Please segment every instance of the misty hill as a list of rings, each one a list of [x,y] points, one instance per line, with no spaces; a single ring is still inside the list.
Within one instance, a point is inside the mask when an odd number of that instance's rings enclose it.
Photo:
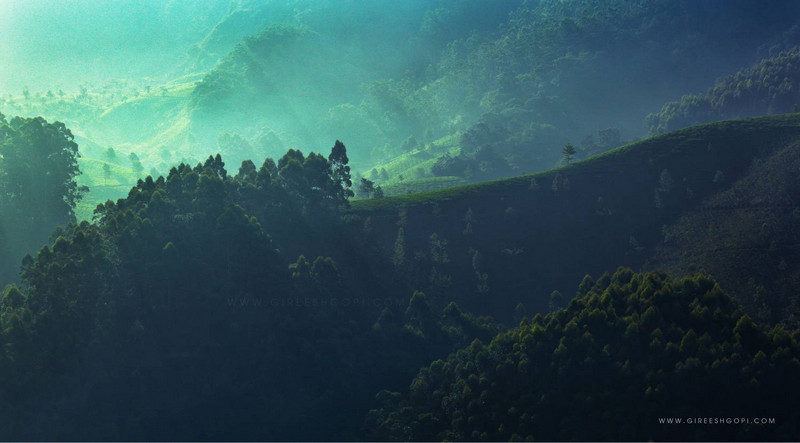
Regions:
[[[133,0],[122,0],[110,5],[88,0],[55,3],[43,0],[30,0],[23,2],[4,2],[0,7],[0,26],[3,30],[4,44],[0,46],[0,55],[6,62],[0,74],[0,93],[18,95],[24,88],[34,92],[57,91],[61,88],[68,93],[76,92],[81,87],[101,87],[114,79],[126,79],[140,85],[154,81],[162,82],[181,73],[179,63],[167,62],[184,60],[190,47],[197,44],[229,9],[231,1],[227,0],[144,2]]]
[[[800,48],[795,48],[763,60],[757,65],[725,77],[704,94],[694,94],[684,95],[679,101],[667,102],[659,113],[648,116],[647,120],[652,134],[683,128],[688,126],[722,120],[752,116],[796,112],[800,103]]]
[[[781,171],[768,169],[781,161],[769,157],[782,150],[795,151],[800,122],[797,114],[726,122],[681,130],[628,145],[584,161],[542,173],[429,193],[354,202],[352,213],[370,239],[394,259],[395,271],[429,294],[458,294],[457,301],[468,310],[507,319],[520,301],[532,312],[547,312],[550,293],[555,290],[569,298],[575,283],[586,274],[599,275],[622,264],[636,269],[658,265],[652,258],[664,240],[687,246],[693,237],[680,238],[685,231],[702,237],[700,226],[725,226],[729,212],[708,210],[715,198],[731,202],[724,192],[735,196],[733,206],[760,201],[775,218],[758,238],[743,225],[736,230],[743,245],[755,240],[760,246],[778,243],[774,256],[794,270],[795,260],[779,243],[791,236],[796,199],[782,200],[779,206],[767,204],[776,186],[781,197],[791,193],[790,181],[777,186],[780,175],[767,184],[751,187],[746,185]],[[745,290],[738,290],[741,279],[726,279],[736,271],[729,268],[719,276],[721,284],[749,306]],[[698,253],[704,245],[731,246],[721,230],[706,242],[693,243]],[[747,278],[772,289],[771,274],[747,273]],[[710,269],[709,262],[701,261],[693,268],[677,259],[682,272]],[[677,220],[695,215],[706,224],[694,226]],[[742,253],[740,267],[759,266]],[[672,247],[672,257],[682,257],[684,249]],[[760,164],[759,172],[753,173],[753,164]],[[729,260],[714,268],[720,271]]]
[[[767,11],[760,5],[749,2],[723,3],[716,1],[682,2],[575,1],[571,2],[544,1],[525,5],[512,12],[496,33],[470,37],[453,42],[419,85],[396,93],[397,100],[410,110],[424,108],[423,103],[434,103],[439,113],[425,113],[424,122],[448,122],[459,116],[467,126],[478,123],[480,132],[486,135],[477,143],[461,142],[461,153],[466,163],[462,170],[480,171],[482,162],[479,155],[488,148],[509,163],[507,169],[497,165],[486,172],[496,177],[510,175],[510,171],[530,172],[550,168],[558,163],[561,145],[569,141],[581,147],[586,156],[623,144],[623,140],[644,135],[640,118],[676,92],[703,87],[718,77],[753,63],[775,49],[786,48],[786,33],[793,32],[794,20],[780,15],[796,9],[797,5],[785,3]],[[616,143],[603,143],[601,129],[619,129]],[[434,134],[444,129],[433,127]]]
[[[334,136],[348,141],[357,171],[396,193],[441,187],[434,183],[473,182],[551,168],[559,163],[561,146],[569,140],[579,146],[579,156],[586,157],[623,144],[625,140],[646,134],[641,118],[677,95],[703,87],[715,79],[792,45],[796,22],[791,16],[797,5],[788,1],[767,10],[748,0],[731,5],[709,0],[689,4],[661,1],[634,3],[625,1],[603,2],[494,2],[488,10],[472,2],[438,2],[435,6],[407,5],[395,11],[396,27],[370,20],[380,16],[377,10],[328,9],[327,3],[315,4],[304,18],[292,21],[315,37],[308,47],[291,45],[262,52],[245,49],[256,43],[270,47],[269,29],[247,39],[208,74],[193,93],[193,113],[210,116],[210,120],[195,119],[193,127],[206,132],[199,138],[212,142],[224,127],[235,128],[257,150],[264,129],[287,146],[314,144]],[[337,18],[323,27],[322,10]],[[398,28],[406,31],[383,35],[378,30]],[[455,140],[449,149],[441,150],[442,140]],[[213,115],[218,106],[236,111]],[[359,24],[344,32],[346,24]]]
[[[242,132],[251,140],[262,139],[269,131],[294,136],[286,141],[268,139],[264,141],[292,146],[313,144],[317,140],[300,134],[316,133],[318,137],[336,129],[332,128],[323,129],[318,127],[329,108],[343,101],[349,101],[357,98],[357,88],[365,79],[359,68],[338,51],[336,46],[324,41],[321,36],[304,28],[289,26],[272,26],[253,37],[247,39],[223,59],[219,65],[199,82],[192,92],[189,104],[192,134],[199,145],[214,146],[222,132]],[[271,146],[259,146],[257,152],[222,152],[227,158],[240,162],[245,159],[264,157]]]
[[[84,82],[80,90],[63,92],[57,84],[35,87],[0,98],[5,113],[41,116],[66,123],[77,136],[87,159],[109,161],[101,152],[112,146],[126,155],[135,151],[146,171],[161,175],[182,161],[191,164],[220,151],[231,165],[245,158],[277,157],[288,147],[317,146],[337,137],[348,142],[354,171],[380,184],[388,194],[401,194],[549,169],[560,164],[560,149],[568,140],[578,147],[578,158],[586,158],[646,134],[641,117],[660,108],[665,101],[705,87],[716,79],[796,45],[796,3],[783,0],[767,8],[752,0],[679,2],[660,0],[641,2],[542,1],[533,3],[514,0],[492,2],[443,0],[384,3],[296,0],[291,2],[221,1],[170,3],[162,9],[129,8],[132,17],[111,36],[80,48],[82,54],[98,47],[96,66],[105,66],[104,48],[120,44],[130,25],[147,20],[152,41],[171,42],[162,52],[157,44],[143,52],[136,65],[146,71],[151,57],[160,61],[153,74]],[[119,19],[114,10],[101,17],[90,7],[76,24],[93,16],[112,27]],[[103,200],[90,193],[86,201],[95,204]],[[142,36],[129,40],[142,46]],[[24,32],[22,21],[14,32]],[[181,26],[192,16],[191,26]]]
[[[286,146],[313,145],[334,136],[349,140],[351,155],[361,164],[385,158],[384,145],[390,142],[398,143],[409,135],[399,114],[406,110],[386,109],[363,103],[393,98],[374,95],[391,93],[393,80],[409,72],[420,72],[445,47],[446,41],[431,41],[421,36],[421,27],[430,32],[433,12],[462,19],[463,31],[448,33],[452,38],[468,32],[489,32],[512,10],[519,5],[518,1],[495,2],[488,8],[480,2],[430,2],[410,1],[392,5],[357,2],[300,2],[295,7],[307,9],[301,14],[297,13],[280,24],[272,24],[244,39],[214,67],[196,87],[190,105],[195,130],[201,143],[207,140],[214,142],[222,131],[240,131],[251,144],[258,144],[264,128],[274,131]]]

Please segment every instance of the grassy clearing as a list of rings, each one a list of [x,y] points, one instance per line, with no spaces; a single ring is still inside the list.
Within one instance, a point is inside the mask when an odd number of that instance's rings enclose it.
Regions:
[[[412,194],[432,191],[436,191],[465,184],[465,180],[461,177],[449,176],[431,177],[414,180],[408,180],[401,182],[395,182],[382,187],[386,196],[392,196]]]
[[[98,204],[104,203],[108,200],[115,200],[126,196],[131,187],[135,185],[137,178],[135,172],[130,168],[113,163],[93,158],[80,158],[79,163],[82,173],[78,178],[78,185],[89,187],[89,191],[79,203],[76,208],[76,219],[81,220],[91,220],[92,214]]]

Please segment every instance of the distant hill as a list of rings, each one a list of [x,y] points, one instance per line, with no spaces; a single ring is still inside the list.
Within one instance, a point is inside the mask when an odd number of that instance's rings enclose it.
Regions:
[[[703,94],[685,94],[679,101],[667,102],[659,113],[649,115],[647,119],[650,132],[656,134],[698,124],[744,117],[792,112],[800,111],[800,46],[763,60],[757,65],[725,77]]]
[[[195,162],[220,151],[230,164],[281,154],[285,148],[313,149],[336,138],[347,142],[354,171],[369,178],[374,167],[379,174],[376,182],[392,195],[434,189],[446,183],[472,183],[549,169],[561,164],[560,150],[567,141],[578,147],[577,158],[586,158],[646,135],[642,117],[687,92],[700,90],[718,78],[797,45],[797,2],[782,0],[766,9],[755,0],[677,2],[672,0],[544,1],[413,0],[388,4],[353,0],[231,1],[190,2],[178,0],[152,10],[123,2],[131,17],[126,21],[119,17],[122,7],[101,17],[94,5],[67,27],[53,26],[52,36],[33,32],[36,21],[25,15],[6,29],[29,36],[34,42],[49,42],[72,30],[83,46],[59,53],[57,45],[38,45],[56,53],[55,61],[68,57],[72,80],[98,74],[91,69],[80,69],[80,57],[98,49],[94,70],[129,53],[118,40],[131,34],[133,25],[146,22],[149,33],[128,38],[141,51],[134,74],[81,82],[72,86],[31,83],[31,90],[19,87],[0,99],[5,113],[42,116],[64,122],[91,145],[137,153],[147,171],[154,168],[163,173],[180,161]],[[679,117],[683,111],[667,109],[657,127],[667,130],[713,119],[792,111],[782,97],[775,103],[709,118]],[[89,42],[80,24],[95,17],[94,35],[109,37]],[[780,95],[787,89],[782,81],[766,88]],[[793,67],[771,67],[768,79]],[[63,7],[43,14],[46,23]],[[46,70],[25,68],[36,75],[50,75]],[[97,159],[97,151],[87,148],[83,155]],[[47,6],[36,1],[33,12]],[[167,49],[154,43],[170,41]],[[26,54],[20,49],[8,58]]]
[[[17,95],[25,89],[35,92],[57,91],[62,88],[67,93],[77,92],[80,87],[101,87],[113,79],[125,79],[140,85],[156,79],[160,82],[182,74],[181,69],[189,48],[198,43],[221,18],[233,2],[226,0],[174,0],[159,2],[145,2],[134,0],[120,0],[110,4],[103,4],[90,0],[79,0],[55,3],[44,0],[27,0],[23,2],[3,2],[0,6],[0,26],[3,30],[4,43],[0,48],[0,56],[6,61],[0,75],[0,93]]]
[[[456,168],[459,175],[477,181],[548,169],[559,164],[561,147],[568,141],[579,147],[579,156],[587,157],[645,134],[642,117],[661,106],[666,100],[705,87],[716,79],[797,44],[797,3],[782,1],[766,9],[760,3],[747,0],[724,2],[717,0],[682,1],[654,0],[641,2],[576,0],[527,2],[516,9],[494,30],[455,38],[423,74],[385,83],[373,92],[379,110],[395,112],[395,125],[424,144],[446,134],[474,131],[482,137],[463,139],[460,146],[464,161]],[[440,20],[431,20],[429,35],[442,36],[459,26],[459,20],[448,20],[449,15],[442,12]],[[488,167],[480,156],[483,148],[509,164]],[[601,140],[606,129],[617,129],[617,139]],[[389,146],[402,152],[399,139]],[[384,115],[374,111],[369,115]]]
[[[275,25],[265,29],[255,36],[245,39],[196,85],[191,94],[188,105],[194,144],[201,146],[215,146],[221,133],[238,131],[251,140],[257,140],[265,130],[274,130],[289,137],[292,146],[314,145],[322,135],[334,129],[318,127],[331,106],[357,99],[356,91],[365,78],[353,63],[338,53],[337,48],[317,33],[299,26]],[[267,147],[260,147],[254,158],[265,157]],[[222,152],[229,157],[234,153]],[[238,155],[238,161],[245,159]],[[335,137],[329,134],[326,139]]]
[[[417,161],[421,178],[455,175],[470,183],[558,166],[561,146],[568,141],[579,147],[579,157],[587,157],[647,133],[641,118],[672,97],[700,88],[716,79],[775,52],[792,48],[797,4],[785,0],[766,11],[753,0],[680,2],[657,0],[632,3],[624,0],[523,3],[511,0],[486,4],[443,0],[426,4],[407,1],[390,12],[369,6],[322,2],[307,6],[303,14],[287,14],[281,26],[271,25],[245,39],[213,68],[193,93],[192,106],[199,145],[214,143],[219,132],[238,131],[254,145],[265,128],[274,131],[285,144],[303,147],[334,137],[347,141],[356,167],[365,175],[372,166],[406,176],[388,166],[411,151],[424,152],[429,158]],[[435,160],[445,155],[431,146],[437,140],[455,135],[458,161],[446,168],[433,168]],[[252,19],[233,13],[229,19],[249,29]],[[287,29],[304,29],[301,40],[288,38]],[[245,7],[257,16],[268,8]]]

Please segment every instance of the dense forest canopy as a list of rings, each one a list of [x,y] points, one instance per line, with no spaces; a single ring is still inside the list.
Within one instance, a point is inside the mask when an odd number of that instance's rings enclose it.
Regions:
[[[373,395],[388,382],[400,389],[404,378],[429,359],[480,338],[487,341],[497,330],[493,322],[463,313],[454,302],[438,316],[429,307],[422,292],[410,296],[389,286],[391,282],[368,278],[363,272],[377,265],[366,262],[365,247],[338,217],[349,193],[346,148],[338,141],[328,157],[291,150],[276,162],[267,158],[259,168],[245,161],[236,175],[228,173],[220,156],[210,157],[202,164],[173,168],[167,178],[141,180],[126,198],[97,208],[96,223],[72,224],[55,232],[56,241],[25,260],[21,286],[7,286],[2,299],[2,341],[4,353],[0,364],[4,438],[79,438],[90,435],[102,439],[204,438],[339,439],[355,438]],[[82,412],[101,402],[105,407],[87,416]],[[203,401],[195,398],[197,383],[204,385]],[[306,419],[314,419],[316,427],[300,431]],[[37,405],[49,405],[38,413],[27,413]]]
[[[0,1],[0,299],[0,440],[788,440],[800,431],[794,399],[800,392],[800,237],[800,99],[800,4],[794,1],[716,0],[413,0],[398,2],[347,0],[179,0],[58,2]],[[669,425],[663,419],[720,420],[712,425]]]
[[[612,275],[605,274],[596,281],[587,275],[580,284],[577,296],[567,308],[545,316],[524,319],[518,328],[498,335],[490,343],[473,342],[470,346],[422,368],[406,394],[380,392],[383,407],[370,412],[370,429],[375,440],[426,441],[645,440],[726,440],[735,435],[751,439],[783,440],[793,438],[797,417],[792,398],[797,395],[798,384],[784,382],[799,375],[797,334],[778,326],[768,331],[762,330],[710,279],[701,275],[673,281],[658,273],[638,274],[622,268]],[[656,425],[666,410],[676,417],[702,417],[712,409],[716,417],[760,417],[765,409],[779,411],[775,426],[750,425],[733,435],[726,426],[695,426],[688,430]]]

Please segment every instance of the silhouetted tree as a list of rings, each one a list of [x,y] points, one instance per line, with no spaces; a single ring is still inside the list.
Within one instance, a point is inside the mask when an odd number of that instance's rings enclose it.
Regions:
[[[570,164],[574,157],[577,151],[574,145],[568,142],[563,146],[562,151],[563,159],[566,164]]]
[[[131,152],[128,157],[130,161],[135,174],[138,176],[141,175],[142,171],[143,171],[143,167],[138,156],[135,152]]]
[[[345,199],[353,196],[354,194],[351,189],[352,185],[349,162],[345,145],[337,139],[327,160],[330,162],[331,174],[331,178],[339,194],[338,198]]]
[[[358,189],[359,195],[365,198],[370,198],[374,192],[375,188],[374,186],[374,182],[368,179],[362,177],[359,184]]]

